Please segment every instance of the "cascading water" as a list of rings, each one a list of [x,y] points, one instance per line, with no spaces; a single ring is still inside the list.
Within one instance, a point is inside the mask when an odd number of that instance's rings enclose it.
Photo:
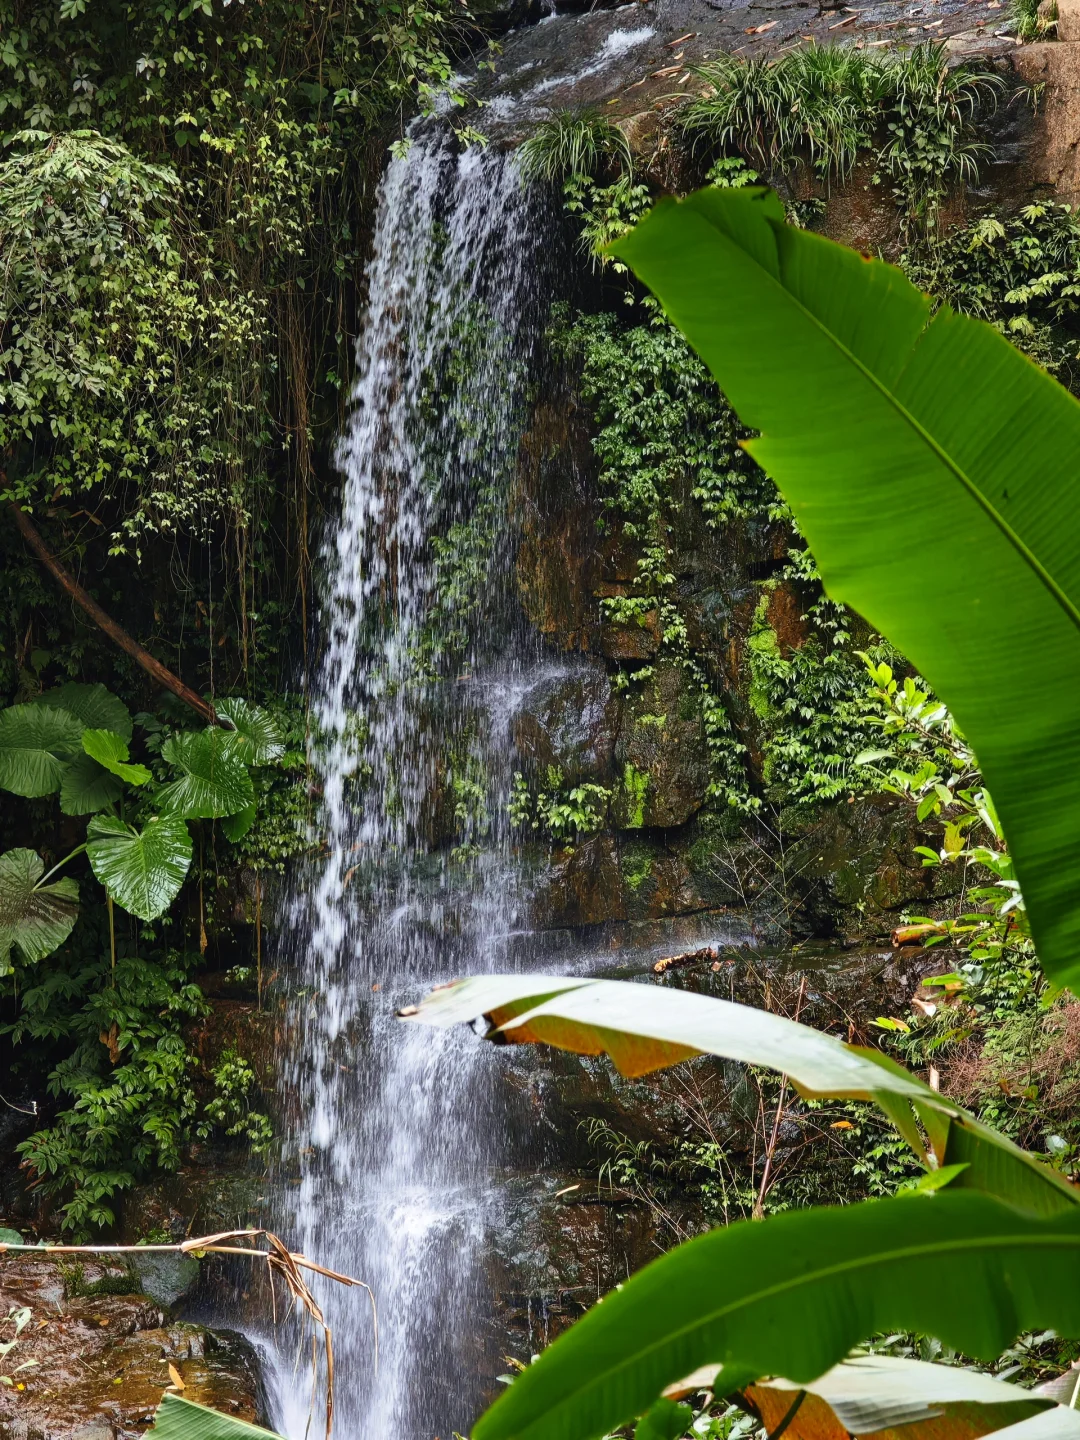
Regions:
[[[476,1399],[483,1283],[478,1251],[499,1203],[488,1178],[499,1141],[484,1046],[468,1034],[445,1036],[394,1022],[393,1007],[431,982],[500,964],[521,903],[505,819],[512,760],[507,698],[518,687],[522,652],[509,585],[511,485],[523,418],[521,408],[539,317],[540,226],[510,158],[490,150],[459,151],[451,136],[435,126],[418,129],[407,157],[393,159],[382,182],[353,410],[339,450],[345,481],[341,518],[324,554],[323,657],[313,696],[327,836],[325,862],[307,892],[294,895],[289,927],[295,979],[285,1080],[297,1148],[281,1162],[296,1189],[288,1229],[309,1256],[370,1283],[379,1304],[379,1365],[375,1374],[373,1326],[364,1294],[329,1286],[322,1295],[334,1332],[338,1375],[335,1433],[342,1440],[428,1440],[467,1428]],[[275,1379],[278,1427],[295,1440],[306,1434],[311,1382],[303,1357],[292,1375],[282,1355]],[[457,844],[436,845],[453,828]]]

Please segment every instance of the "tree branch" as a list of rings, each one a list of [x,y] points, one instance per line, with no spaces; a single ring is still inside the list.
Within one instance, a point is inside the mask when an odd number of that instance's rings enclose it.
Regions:
[[[218,718],[213,705],[199,696],[155,658],[106,613],[69,572],[50,552],[30,518],[13,500],[8,507],[23,538],[43,565],[60,585],[110,639],[129,655],[162,687],[169,690],[210,724],[218,725]]]

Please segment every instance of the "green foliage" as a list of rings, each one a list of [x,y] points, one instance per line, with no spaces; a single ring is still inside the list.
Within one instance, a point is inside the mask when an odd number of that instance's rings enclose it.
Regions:
[[[2,1027],[16,1045],[40,1053],[66,1052],[49,1074],[48,1092],[63,1105],[51,1123],[19,1146],[25,1165],[45,1193],[59,1201],[63,1228],[80,1236],[115,1219],[110,1197],[160,1168],[175,1169],[180,1163],[180,1145],[198,1109],[189,1078],[194,1061],[181,1035],[185,1021],[206,1011],[201,992],[188,978],[199,957],[166,950],[153,960],[129,953],[123,941],[113,970],[106,938],[99,929],[83,936],[80,945],[38,966],[22,987],[18,1016]]]
[[[20,705],[0,711],[0,786],[15,794],[33,798],[52,794],[58,790],[66,762],[81,749],[82,723],[66,711],[43,705]]]
[[[532,789],[521,772],[515,773],[509,801],[509,813],[512,824],[529,830],[556,844],[570,844],[601,829],[605,823],[612,794],[611,790],[594,783],[585,782],[568,786],[564,775],[557,767],[549,766],[539,787]]]
[[[140,830],[114,816],[96,815],[88,825],[87,854],[94,873],[112,898],[126,910],[144,920],[153,920],[165,912],[179,893],[187,874],[192,856],[192,842],[188,828],[181,817],[167,814],[153,818]]]
[[[1032,41],[1040,38],[1056,25],[1057,16],[1055,4],[1053,19],[1045,20],[1039,13],[1039,0],[1012,0],[1010,8],[1010,16],[1016,36],[1022,41]]]
[[[680,112],[679,125],[696,142],[727,152],[735,149],[763,171],[785,171],[804,161],[822,181],[847,178],[860,152],[872,152],[881,178],[888,180],[906,221],[920,228],[931,224],[952,180],[973,181],[988,148],[976,138],[973,122],[980,109],[994,104],[1003,82],[992,72],[968,65],[949,66],[943,45],[931,42],[897,56],[878,58],[841,46],[799,48],[775,59],[722,56],[695,71],[710,91],[689,101]]]
[[[18,946],[24,962],[31,963],[44,957],[60,946],[71,932],[78,914],[78,886],[68,877],[50,884],[44,883],[44,863],[34,851],[19,848],[0,855],[0,975],[12,973],[11,952],[13,944]]]
[[[988,326],[943,308],[930,320],[930,303],[891,268],[784,224],[780,204],[763,192],[710,190],[678,206],[659,207],[621,246],[715,368],[744,419],[766,433],[749,447],[777,479],[798,515],[832,598],[847,602],[887,633],[943,696],[976,751],[1005,829],[1041,961],[1052,977],[1069,981],[1080,925],[1073,902],[1071,825],[1080,807],[1080,768],[1069,764],[1080,730],[1072,694],[1056,678],[1079,642],[1080,614],[1072,597],[1079,535],[1057,500],[1080,444],[1080,406]],[[1023,626],[1024,645],[1003,650],[1000,635],[988,635],[983,618],[989,605],[999,614],[1006,594],[1012,623]],[[707,278],[676,258],[685,226],[692,227],[711,268]],[[904,528],[912,512],[937,518],[932,532]],[[853,319],[870,308],[876,317],[872,332]],[[844,308],[849,293],[861,296],[858,306]],[[957,544],[978,564],[962,564]]]
[[[244,810],[253,803],[254,793],[250,776],[244,763],[238,756],[237,740],[232,732],[212,728],[197,732],[180,732],[170,737],[161,748],[162,759],[180,771],[180,777],[162,788],[155,798],[165,812],[181,818],[215,818],[232,815]]]
[[[628,232],[646,211],[652,200],[647,185],[634,182],[633,176],[627,172],[609,185],[600,185],[588,174],[571,173],[563,182],[564,209],[580,223],[579,247],[594,269],[610,264],[616,273],[625,273],[626,267],[606,254],[606,247],[613,241]]]
[[[197,1134],[206,1139],[216,1126],[229,1138],[244,1138],[256,1155],[266,1153],[273,1138],[273,1131],[269,1116],[252,1108],[253,1091],[257,1092],[257,1078],[251,1066],[234,1048],[224,1050],[219,1062],[211,1071],[216,1093],[204,1108],[205,1121],[198,1125]]]
[[[0,299],[0,395],[6,420],[0,420],[0,446],[15,458],[8,468],[6,495],[25,501],[70,497],[118,505],[124,517],[111,542],[115,551],[139,545],[146,528],[172,533],[243,509],[234,474],[252,461],[252,441],[266,422],[258,400],[245,400],[245,363],[267,343],[266,306],[250,293],[225,297],[206,271],[210,256],[185,261],[169,212],[181,197],[180,181],[171,170],[139,161],[123,144],[82,129],[47,139],[23,137],[25,149],[0,164],[0,235],[9,258]],[[197,338],[210,345],[203,366],[193,370],[183,362]]]
[[[788,169],[804,156],[821,176],[844,178],[853,166],[859,149],[867,145],[886,89],[885,66],[845,46],[799,48],[775,60],[765,57],[746,60],[725,54],[695,71],[712,92],[689,101],[680,113],[680,125],[686,135],[724,150],[737,146],[751,163],[766,171]]]
[[[808,618],[817,623],[803,643],[784,654],[767,616],[772,584],[767,582],[755,613],[747,643],[746,656],[751,704],[763,724],[762,777],[768,791],[779,803],[819,802],[850,793],[860,782],[851,775],[853,765],[866,748],[875,720],[873,696],[868,692],[862,663],[852,647],[849,627],[855,617],[825,599],[811,607]],[[894,653],[878,643],[874,653]]]
[[[629,178],[633,171],[633,160],[627,139],[618,127],[593,109],[558,112],[541,122],[519,148],[518,155],[521,172],[526,179],[552,181],[593,177],[600,171],[623,170]]]
[[[932,1331],[955,1348],[989,1362],[1026,1327],[1049,1326],[1065,1334],[1080,1332],[1080,1311],[1074,1286],[1080,1273],[1080,1210],[1039,1221],[980,1193],[945,1193],[932,1198],[906,1197],[790,1213],[713,1230],[653,1262],[593,1309],[519,1376],[472,1429],[477,1440],[589,1440],[648,1410],[664,1388],[709,1362],[725,1367],[714,1383],[715,1394],[727,1395],[761,1375],[782,1375],[799,1384],[820,1377],[866,1335],[895,1328]]]
[[[1069,206],[1035,203],[1003,216],[987,215],[965,227],[958,227],[905,261],[912,281],[954,309],[987,320],[1044,366],[1064,378],[1071,377],[1080,331],[1077,319],[1080,308],[1080,225]]]

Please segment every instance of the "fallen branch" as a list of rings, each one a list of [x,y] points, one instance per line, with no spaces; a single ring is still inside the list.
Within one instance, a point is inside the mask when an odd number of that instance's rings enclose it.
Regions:
[[[378,1323],[374,1295],[370,1287],[364,1282],[328,1269],[309,1260],[301,1253],[291,1252],[277,1236],[265,1229],[241,1229],[192,1238],[176,1243],[137,1245],[35,1245],[1,1242],[0,1256],[7,1252],[46,1256],[81,1254],[102,1256],[159,1252],[236,1255],[265,1260],[269,1272],[272,1295],[275,1277],[283,1279],[292,1300],[301,1306],[317,1330],[322,1330],[326,1357],[326,1437],[331,1435],[334,1399],[334,1370],[332,1334],[321,1309],[301,1274],[301,1270],[308,1270],[346,1286],[358,1286],[366,1291],[371,1303],[375,1333],[374,1364],[378,1367]],[[267,1249],[221,1243],[241,1239],[255,1240],[261,1236],[266,1240]],[[313,1333],[313,1373],[317,1364],[316,1337]]]
[[[28,515],[12,500],[8,507],[23,538],[43,565],[60,585],[103,631],[159,684],[170,691],[212,725],[219,724],[215,708],[187,686],[146,650],[104,611],[70,573],[51,553]]]
[[[719,957],[719,948],[714,944],[660,959],[653,964],[653,973],[662,974],[674,967],[680,967],[710,961],[716,962]]]

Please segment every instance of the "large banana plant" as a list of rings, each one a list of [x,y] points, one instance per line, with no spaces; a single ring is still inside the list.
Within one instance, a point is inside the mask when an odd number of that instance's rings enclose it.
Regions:
[[[770,191],[706,189],[680,203],[663,202],[612,248],[652,290],[710,368],[745,425],[761,432],[747,447],[781,489],[808,541],[830,596],[851,605],[904,652],[947,703],[978,757],[1014,860],[1041,963],[1053,980],[1080,991],[1080,549],[1080,403],[989,325],[932,305],[896,268],[786,224],[781,203]]]
[[[613,249],[650,287],[714,372],[744,423],[761,433],[749,447],[788,498],[834,598],[853,605],[916,663],[957,715],[994,792],[1046,972],[1080,992],[1080,688],[1072,681],[1080,656],[1080,522],[1070,496],[1080,464],[1080,405],[989,327],[932,307],[898,270],[786,225],[782,206],[768,191],[711,191],[659,207]],[[923,1329],[976,1357],[990,1360],[1028,1324],[1080,1337],[1080,1207],[1072,1186],[880,1057],[724,1003],[637,986],[531,976],[478,978],[437,992],[406,1017],[450,1024],[485,1012],[491,1039],[544,1041],[593,1055],[605,1051],[629,1075],[705,1052],[782,1068],[806,1094],[863,1095],[878,1101],[917,1150],[928,1137],[927,1166],[947,1184],[921,1195],[792,1213],[712,1231],[655,1261],[595,1307],[520,1375],[473,1429],[473,1440],[594,1440],[640,1415],[637,1440],[675,1440],[691,1415],[678,1398],[697,1389],[738,1397],[778,1435],[817,1440],[830,1431],[795,1415],[810,1394],[844,1434],[880,1433],[905,1422],[896,1376],[852,1376],[844,1356],[875,1329]],[[967,1434],[997,1432],[1011,1440],[1061,1440],[1080,1432],[1073,1385],[1069,1403],[1026,1414],[1005,1404]],[[928,1400],[934,1388],[911,1376],[907,1400]],[[876,1405],[876,1415],[858,1414],[859,1397]]]

